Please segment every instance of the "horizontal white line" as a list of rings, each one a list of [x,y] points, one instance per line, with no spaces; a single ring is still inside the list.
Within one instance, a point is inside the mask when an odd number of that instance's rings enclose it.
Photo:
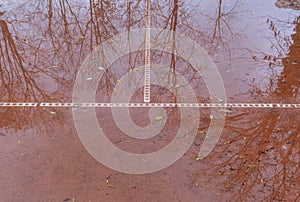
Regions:
[[[0,102],[0,107],[175,107],[198,108],[300,108],[300,104],[295,104],[263,103],[149,103],[151,102],[143,103],[38,103],[18,102]]]

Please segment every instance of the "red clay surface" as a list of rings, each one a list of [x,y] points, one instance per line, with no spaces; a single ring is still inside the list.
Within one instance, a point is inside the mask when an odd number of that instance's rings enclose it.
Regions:
[[[74,125],[71,108],[18,108],[0,107],[0,201],[28,201],[32,202],[49,201],[103,202],[162,201],[194,202],[201,201],[300,201],[300,109],[229,109],[221,138],[212,153],[206,159],[198,160],[197,155],[205,138],[210,121],[210,109],[200,109],[199,132],[193,144],[187,153],[173,165],[156,173],[140,175],[123,174],[110,169],[96,161],[81,144]],[[229,102],[245,102],[300,103],[300,20],[299,11],[288,8],[277,8],[274,0],[218,1],[184,1],[170,0],[159,3],[151,2],[151,26],[170,29],[183,33],[199,43],[211,56],[222,75]],[[64,1],[60,0],[32,1],[22,4],[16,0],[16,6],[0,0],[0,102],[71,102],[72,89],[77,70],[91,50],[104,41],[119,33],[144,26],[145,18],[145,1],[133,1],[129,3],[121,1]],[[180,120],[176,115],[176,109],[169,110],[169,119],[162,133],[155,137],[144,141],[131,138],[121,132],[114,123],[110,109],[97,109],[97,116],[103,130],[109,139],[121,149],[135,153],[147,153],[162,148],[170,142],[176,133]],[[118,79],[131,68],[143,65],[143,53],[137,52],[122,58],[113,65],[100,82],[97,97],[97,102],[108,101]],[[183,72],[194,88],[200,102],[209,102],[209,96],[202,78],[194,78],[190,66],[181,59],[153,51],[152,62],[164,64]],[[130,114],[137,125],[144,126],[149,122],[146,109],[133,109]],[[153,86],[152,100],[158,102],[173,102],[172,94]],[[135,101],[142,97],[142,90],[138,90],[131,100]]]

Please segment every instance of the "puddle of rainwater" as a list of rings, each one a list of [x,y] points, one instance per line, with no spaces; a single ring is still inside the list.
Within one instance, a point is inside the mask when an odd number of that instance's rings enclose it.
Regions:
[[[299,164],[299,146],[300,140],[299,109],[227,109],[227,117],[222,135],[213,152],[204,160],[197,159],[197,155],[206,136],[210,121],[211,109],[200,109],[199,131],[191,148],[181,159],[171,166],[156,173],[141,175],[129,175],[110,170],[93,159],[81,144],[75,130],[71,108],[39,107],[32,108],[0,107],[1,181],[0,197],[6,201],[120,201],[200,201],[228,201],[257,201],[261,200],[284,201],[297,201],[300,197],[298,190],[300,181]],[[296,6],[288,8],[277,8],[274,0],[260,1],[175,1],[151,2],[151,26],[173,30],[184,34],[199,43],[210,55],[221,73],[229,102],[254,102],[299,103],[300,62],[299,53],[300,34],[299,13]],[[24,4],[20,1],[0,1],[0,71],[0,102],[71,102],[73,85],[78,70],[89,53],[98,45],[122,32],[145,27],[145,1],[92,1],[88,2],[51,0],[49,1],[31,1]],[[135,153],[145,153],[152,152],[165,146],[174,138],[180,122],[178,109],[168,109],[169,118],[166,126],[160,135],[148,140],[138,140],[129,137],[118,129],[114,122],[110,108],[96,110],[98,120],[110,140],[121,149]],[[136,52],[124,56],[113,64],[99,83],[96,98],[99,102],[109,102],[113,89],[122,75],[132,68],[139,68],[144,62],[144,52]],[[194,77],[191,66],[181,58],[175,58],[170,54],[152,51],[151,61],[179,70],[195,90],[199,102],[209,102],[209,94],[202,78]],[[130,113],[132,119],[137,125],[145,126],[149,123],[148,108],[133,108]],[[153,99],[158,102],[166,102],[176,98],[165,89],[153,87]],[[141,99],[144,92],[140,88],[132,98],[133,103]]]

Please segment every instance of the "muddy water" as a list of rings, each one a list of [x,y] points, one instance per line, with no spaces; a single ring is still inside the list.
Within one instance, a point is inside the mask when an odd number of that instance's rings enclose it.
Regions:
[[[203,160],[197,160],[197,155],[206,136],[210,120],[210,109],[200,109],[199,132],[196,137],[194,143],[185,155],[173,165],[156,173],[140,175],[130,175],[114,171],[97,162],[83,147],[77,135],[72,116],[72,108],[26,108],[0,107],[0,152],[1,178],[0,201],[185,201],[299,201],[300,174],[299,170],[300,136],[300,109],[228,109],[225,125],[220,140],[211,154]],[[222,75],[227,95],[228,102],[248,102],[299,103],[300,63],[300,14],[298,5],[275,4],[275,0],[217,1],[169,1],[162,2],[151,2],[151,27],[165,28],[182,33],[196,41],[208,52]],[[0,102],[71,102],[73,84],[78,70],[89,53],[106,40],[122,32],[145,27],[145,1],[68,1],[50,0],[48,1],[0,1],[0,96]],[[134,153],[149,153],[164,147],[175,137],[180,121],[178,109],[166,109],[169,118],[163,131],[158,135],[148,140],[138,140],[130,137],[120,131],[114,122],[110,109],[97,109],[97,118],[108,139],[121,149]],[[111,66],[99,83],[96,98],[96,102],[109,102],[114,88],[122,76],[131,69],[144,65],[144,52],[135,52],[122,57]],[[210,102],[208,91],[201,77],[194,77],[193,67],[185,60],[174,55],[153,50],[151,57],[152,62],[175,69],[183,74],[195,91],[199,102]],[[167,90],[153,85],[151,101],[156,102],[176,102],[174,95]],[[140,126],[149,125],[148,108],[133,109],[130,112],[133,121]],[[132,97],[131,102],[137,102],[143,97],[143,92],[140,88]]]

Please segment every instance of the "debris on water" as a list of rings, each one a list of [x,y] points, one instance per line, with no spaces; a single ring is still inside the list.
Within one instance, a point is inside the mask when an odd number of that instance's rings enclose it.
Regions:
[[[173,87],[176,88],[180,87],[180,85],[178,84]]]
[[[110,182],[110,176],[108,176],[105,181],[108,187],[111,188],[115,188]]]
[[[208,117],[212,120],[213,119],[213,115],[211,115]]]
[[[198,187],[199,186],[199,182],[197,180],[195,183],[195,187]]]
[[[101,71],[105,69],[102,67],[98,67],[98,69]]]
[[[155,120],[158,121],[163,119],[163,116],[159,116],[155,117]]]
[[[92,80],[92,77],[89,77],[85,80],[89,81]]]
[[[62,201],[65,202],[72,200],[69,198],[66,198]]]
[[[19,140],[18,138],[17,142],[20,146],[21,143],[20,138]]]
[[[222,112],[228,113],[232,113],[232,111],[230,110],[224,109],[219,110]]]
[[[286,145],[282,145],[282,147],[285,151],[286,150],[288,149]]]
[[[202,159],[198,156],[194,159],[197,161],[201,160]]]
[[[222,98],[218,98],[219,103],[220,102],[223,102],[223,99]]]
[[[250,168],[253,168],[257,166],[256,164],[248,164],[249,169]]]
[[[55,115],[56,113],[57,112],[51,111],[50,114]]]
[[[133,70],[137,72],[141,70],[141,68],[134,68]]]
[[[246,138],[244,135],[243,140],[247,140],[247,136]]]
[[[0,132],[0,136],[5,136],[3,137],[7,136],[2,132]]]
[[[202,134],[206,134],[207,132],[202,130],[198,130],[199,133]]]
[[[117,83],[120,83],[122,81],[120,80],[116,80]]]

